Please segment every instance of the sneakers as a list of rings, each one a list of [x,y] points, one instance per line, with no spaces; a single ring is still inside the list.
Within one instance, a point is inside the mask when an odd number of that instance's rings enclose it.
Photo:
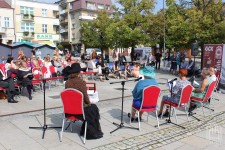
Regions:
[[[131,122],[136,121],[138,122],[138,118],[133,118],[132,116],[131,120]],[[128,118],[130,118],[131,116],[130,112],[129,114],[128,112]],[[142,121],[142,118],[140,116],[140,121]]]

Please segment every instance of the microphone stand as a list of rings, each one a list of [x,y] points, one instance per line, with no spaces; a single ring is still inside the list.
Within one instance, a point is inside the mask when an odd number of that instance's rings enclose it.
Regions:
[[[124,98],[124,88],[125,82],[133,81],[138,80],[136,79],[134,80],[129,80],[123,81],[113,82],[109,83],[112,84],[121,83],[122,87],[122,99],[121,114],[121,118],[120,122],[121,120],[120,124],[114,122],[112,123],[118,127],[114,130],[109,133],[111,134],[119,129],[124,128],[137,129],[138,131],[138,128],[130,127],[124,125],[123,118],[123,112]]]
[[[49,128],[63,128],[61,127],[49,127],[46,123],[46,100],[45,91],[46,87],[45,89],[46,79],[42,79],[43,83],[43,87],[44,99],[44,123],[42,127],[29,127],[29,129],[42,129],[43,130],[42,139],[44,139],[45,133],[45,131]]]
[[[172,103],[170,100],[170,104],[169,108],[170,106],[169,110],[170,109],[169,113],[169,117],[170,118],[166,119],[166,122],[159,125],[159,126],[164,125],[169,123],[175,125],[184,129],[186,128],[182,126],[175,123],[171,121],[171,109]],[[172,96],[173,92],[172,94],[173,86],[173,82],[169,82],[170,85],[171,83],[171,88],[170,92],[171,98]]]

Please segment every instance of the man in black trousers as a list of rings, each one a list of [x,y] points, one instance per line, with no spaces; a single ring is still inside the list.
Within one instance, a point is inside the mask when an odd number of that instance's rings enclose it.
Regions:
[[[156,64],[156,69],[158,69],[159,71],[160,67],[161,59],[162,55],[158,49],[156,54],[155,55],[156,62],[155,66]]]

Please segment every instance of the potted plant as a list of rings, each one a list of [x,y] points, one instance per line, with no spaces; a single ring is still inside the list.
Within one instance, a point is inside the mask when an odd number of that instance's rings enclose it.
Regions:
[[[35,32],[31,32],[32,36],[34,36]]]
[[[24,36],[28,36],[29,34],[29,32],[27,31],[25,31],[23,32]]]
[[[33,13],[32,15],[31,13],[30,16],[33,20],[34,16]]]
[[[23,17],[24,19],[28,19],[29,15],[30,14],[23,14]]]

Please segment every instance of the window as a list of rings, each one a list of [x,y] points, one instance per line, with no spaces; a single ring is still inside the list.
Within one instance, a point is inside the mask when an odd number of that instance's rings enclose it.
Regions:
[[[100,10],[104,9],[104,5],[102,4],[98,4],[98,9],[102,9]]]
[[[42,24],[42,31],[43,33],[47,33],[47,25],[46,24]]]
[[[9,17],[4,17],[4,26],[5,28],[9,28]]]
[[[87,9],[94,10],[96,10],[96,6],[95,3],[88,2],[86,3],[87,5]]]
[[[47,9],[42,9],[42,16],[45,17],[47,16]]]
[[[106,10],[110,11],[110,5],[106,5]]]
[[[75,28],[75,23],[73,23],[72,26],[72,28]]]
[[[21,25],[21,32],[27,31],[28,32],[34,32],[34,23],[24,22],[22,22]]]
[[[0,33],[0,39],[4,38],[3,37]]]
[[[34,11],[32,7],[27,7],[21,6],[20,9],[20,14],[30,14],[28,15],[32,14],[33,16],[34,12]]]

